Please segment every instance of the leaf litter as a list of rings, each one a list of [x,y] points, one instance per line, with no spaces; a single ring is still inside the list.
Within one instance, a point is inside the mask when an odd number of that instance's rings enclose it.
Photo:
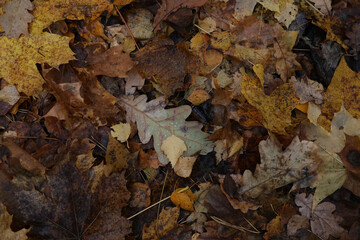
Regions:
[[[7,0],[0,2],[0,40],[1,44],[0,99],[0,233],[2,239],[253,239],[293,238],[298,239],[354,239],[360,220],[358,212],[360,171],[359,79],[358,17],[355,13],[360,6],[356,1],[286,1],[164,0],[160,1],[106,0],[47,1]]]

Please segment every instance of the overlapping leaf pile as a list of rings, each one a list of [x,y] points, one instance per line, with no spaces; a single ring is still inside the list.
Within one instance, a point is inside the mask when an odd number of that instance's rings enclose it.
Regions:
[[[0,132],[0,239],[272,239],[276,238],[293,239],[327,238],[358,239],[360,226],[360,163],[360,52],[359,3],[351,0],[338,1],[206,0],[164,0],[160,1],[104,0],[49,1],[45,0],[0,0]]]

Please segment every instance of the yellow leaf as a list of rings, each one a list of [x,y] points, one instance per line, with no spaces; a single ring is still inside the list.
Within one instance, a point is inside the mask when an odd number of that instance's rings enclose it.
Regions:
[[[196,160],[196,157],[192,156],[193,157],[180,157],[174,167],[174,171],[178,176],[186,178],[189,177],[192,171],[192,168]]]
[[[111,172],[118,172],[122,170],[123,169],[128,167],[128,163],[132,157],[130,153],[126,147],[123,144],[119,143],[116,139],[109,135],[109,141],[107,147],[106,158],[105,156],[106,162],[107,171],[105,173],[106,176],[110,175]]]
[[[179,216],[180,212],[180,208],[176,207],[172,208],[168,207],[168,208],[162,210],[160,214],[159,213],[159,218],[154,220],[148,227],[144,226],[142,234],[142,238],[143,240],[150,239],[158,239],[162,236],[167,234],[170,231],[176,226],[177,226],[177,220]]]
[[[344,58],[344,56],[336,69],[330,84],[325,94],[323,104],[321,105],[322,113],[318,119],[318,123],[328,131],[330,131],[331,127],[331,121],[333,118],[335,113],[340,111],[342,105],[343,103],[345,108],[355,119],[360,119],[360,78],[360,74],[353,71],[348,67]]]
[[[299,99],[295,97],[295,90],[292,84],[287,83],[280,86],[272,92],[271,96],[267,96],[259,86],[260,84],[257,79],[254,79],[249,76],[245,74],[244,76],[244,80],[241,84],[242,92],[249,103],[261,111],[265,121],[264,126],[269,130],[275,133],[280,134],[286,134],[285,128],[291,126],[291,111],[299,104]]]
[[[196,106],[199,105],[207,100],[211,98],[207,91],[206,91],[202,89],[197,89],[193,91],[187,99],[189,101],[194,105]]]
[[[165,154],[173,166],[176,164],[179,158],[182,154],[183,152],[187,150],[187,148],[183,140],[182,140],[174,135],[172,135],[170,136],[162,142],[161,149]]]
[[[231,157],[243,147],[243,139],[241,136],[241,138],[236,140],[231,146],[229,152],[229,157],[228,155],[229,159]]]
[[[44,28],[57,21],[66,19],[73,20],[82,20],[86,18],[93,20],[100,16],[101,13],[107,10],[109,12],[113,9],[113,5],[111,1],[105,0],[51,0],[53,1],[45,0],[37,0],[33,2],[35,9],[32,13],[35,19],[30,25],[30,34],[42,34]]]
[[[263,85],[264,87],[264,68],[262,64],[256,64],[253,66],[253,70],[258,78],[260,79],[262,87]]]
[[[182,189],[180,188],[181,189],[177,189],[172,193],[170,198],[173,203],[181,208],[185,210],[192,211],[194,211],[194,207],[193,206],[195,199],[195,197],[191,190],[189,189],[183,192],[178,192]]]
[[[114,131],[111,132],[112,137],[113,137],[120,141],[121,142],[126,142],[129,137],[131,132],[131,128],[129,123],[121,123],[113,126],[110,128]]]
[[[9,84],[16,85],[19,92],[23,92],[28,95],[34,95],[42,90],[42,85],[44,81],[37,68],[35,63],[47,63],[52,66],[56,66],[61,64],[66,63],[70,60],[74,59],[73,54],[74,54],[69,47],[69,42],[70,38],[48,33],[45,33],[41,35],[31,35],[28,37],[25,36],[21,37],[17,40],[4,37],[0,37],[0,63],[2,67],[0,69],[0,77],[3,77]]]

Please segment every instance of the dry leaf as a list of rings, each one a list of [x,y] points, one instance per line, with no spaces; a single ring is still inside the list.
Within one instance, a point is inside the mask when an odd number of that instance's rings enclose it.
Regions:
[[[11,226],[13,216],[8,213],[5,206],[1,203],[0,204],[0,239],[5,240],[26,240],[29,238],[26,236],[27,232],[31,229],[22,229],[18,231],[15,232],[11,230],[10,224]]]
[[[161,5],[156,14],[154,18],[154,22],[153,25],[155,28],[158,26],[161,21],[165,20],[169,17],[171,13],[176,12],[178,9],[183,8],[192,8],[199,7],[205,4],[207,0],[194,0],[196,1],[190,0],[165,0],[163,1],[162,1]]]
[[[311,0],[315,5],[315,7],[319,9],[321,13],[326,14],[324,15],[329,15],[331,12],[332,8],[331,4],[331,0]]]
[[[3,77],[9,84],[16,85],[19,92],[23,92],[28,95],[34,95],[42,90],[42,85],[44,81],[36,66],[37,63],[47,63],[52,66],[56,66],[67,62],[74,59],[73,54],[74,54],[69,47],[70,38],[60,36],[55,34],[45,33],[39,36],[31,35],[28,37],[23,36],[17,40],[4,37],[0,37],[0,55],[2,68],[0,70],[0,77]]]
[[[253,175],[250,170],[245,170],[241,180],[241,186],[238,190],[239,193],[255,198],[262,194],[296,181],[300,180],[304,177],[304,173],[311,174],[316,171],[319,160],[317,156],[317,147],[313,142],[304,140],[300,141],[298,137],[294,138],[289,146],[282,152],[281,146],[275,137],[271,135],[267,140],[264,140],[259,143],[259,150],[261,158],[261,164],[256,166],[257,167]]]
[[[284,3],[280,5],[279,12],[274,15],[275,17],[279,22],[280,23],[284,24],[287,29],[294,20],[295,20],[298,10],[298,6],[294,4],[294,1],[292,0],[289,1],[289,0]]]
[[[2,31],[5,31],[5,36],[12,37],[16,39],[22,34],[28,37],[28,25],[34,18],[28,11],[34,10],[32,3],[28,0],[11,0],[6,3],[2,10],[6,13],[0,16],[0,26]]]
[[[187,191],[179,192],[183,188],[178,188],[180,189],[177,189],[172,193],[170,198],[173,203],[177,206],[181,206],[179,207],[181,208],[188,211],[194,211],[194,206],[195,197],[191,190],[189,189],[185,190]]]
[[[92,55],[86,59],[89,65],[88,70],[95,75],[105,75],[111,77],[127,77],[126,72],[132,68],[134,64],[130,58],[129,54],[123,52],[123,45],[119,45],[108,49],[103,53]]]
[[[280,216],[277,216],[269,222],[266,227],[267,232],[263,236],[265,240],[268,240],[272,238],[280,235],[285,229]]]
[[[196,160],[196,157],[180,157],[174,167],[174,172],[179,176],[185,178],[189,177],[191,174],[193,166]]]
[[[154,34],[153,29],[152,23],[153,19],[153,14],[148,10],[144,8],[138,8],[133,10],[127,11],[127,24],[129,28],[135,39],[148,39],[152,38]]]
[[[296,95],[300,100],[300,104],[302,104],[313,101],[317,104],[321,104],[323,100],[323,98],[322,94],[324,90],[322,84],[312,80],[305,77],[305,78],[298,80],[294,78],[293,78],[289,81],[293,84],[296,91]]]
[[[138,73],[136,69],[133,68],[128,72],[127,73],[128,76],[125,81],[126,81],[125,90],[126,95],[130,95],[135,93],[136,89],[140,90],[143,86],[145,81],[145,79],[141,77]]]
[[[131,131],[131,127],[129,123],[121,123],[113,126],[110,128],[114,131],[111,132],[111,136],[117,139],[118,141],[123,142],[127,141],[128,137],[129,138]]]
[[[126,147],[122,144],[119,143],[116,139],[109,135],[109,141],[107,147],[105,159],[106,159],[106,166],[107,170],[105,173],[106,176],[109,176],[111,172],[119,172],[123,169],[128,167],[128,163],[132,157],[130,153]]]
[[[1,104],[0,111],[0,115],[4,115],[17,103],[20,98],[20,96],[15,86],[9,85],[0,90],[0,106]]]
[[[131,193],[131,197],[129,205],[132,207],[140,208],[144,208],[149,206],[151,202],[151,190],[149,186],[147,184],[139,182],[134,182],[136,183],[131,184],[129,188],[129,190]]]
[[[208,92],[202,89],[195,89],[187,98],[187,100],[191,102],[192,104],[196,106],[199,105],[204,102],[211,98],[211,97],[208,93]]]
[[[171,135],[164,140],[161,145],[161,149],[165,154],[173,167],[175,166],[179,158],[187,149],[186,145],[185,145],[184,141],[174,135]]]
[[[160,163],[167,164],[169,161],[161,149],[162,142],[167,138],[173,135],[179,138],[185,143],[187,150],[184,154],[184,156],[191,156],[199,152],[204,155],[212,150],[212,143],[206,140],[208,134],[201,131],[202,125],[198,121],[186,122],[185,120],[191,113],[191,106],[182,106],[170,109],[164,109],[165,105],[164,98],[161,97],[148,102],[146,95],[142,95],[134,99],[134,96],[123,96],[119,102],[127,112],[127,122],[134,121],[137,123],[138,133],[142,143],[148,143],[153,135],[154,143],[154,147],[158,155]]]
[[[177,220],[179,216],[180,212],[180,208],[176,207],[172,208],[168,207],[168,208],[162,210],[159,215],[158,219],[156,219],[152,222],[151,222],[149,226],[144,226],[142,234],[142,238],[143,240],[150,239],[157,239],[173,229],[173,228],[177,226]]]
[[[303,216],[301,216],[296,214],[292,216],[287,225],[287,233],[289,236],[293,236],[296,235],[297,230],[301,229],[305,229],[308,228],[309,224],[309,219]]]
[[[335,205],[329,202],[325,202],[320,204],[319,203],[312,213],[312,206],[313,196],[311,193],[307,198],[305,193],[297,194],[295,199],[295,203],[300,207],[299,210],[302,216],[304,216],[309,219],[310,219],[311,229],[314,233],[323,239],[328,239],[330,235],[337,238],[341,236],[340,235],[344,230],[339,224],[342,220],[342,218],[333,214],[336,208]]]

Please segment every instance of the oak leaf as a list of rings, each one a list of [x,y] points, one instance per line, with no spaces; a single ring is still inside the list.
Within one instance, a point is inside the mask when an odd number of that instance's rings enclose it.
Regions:
[[[5,32],[6,36],[15,38],[16,39],[22,34],[28,36],[28,24],[35,18],[27,10],[33,10],[33,4],[28,0],[12,0],[7,2],[3,8],[4,14],[0,16],[0,22],[1,30]]]
[[[189,0],[163,0],[162,3],[155,16],[153,26],[157,27],[160,22],[167,19],[170,15],[172,13],[176,12],[178,9],[183,8],[192,8],[199,7],[205,4],[207,0],[195,0],[197,1]]]
[[[300,208],[299,210],[302,216],[304,216],[310,219],[311,230],[317,235],[323,239],[328,239],[330,234],[335,237],[340,237],[340,235],[344,230],[339,224],[342,220],[342,218],[333,214],[336,208],[335,205],[329,202],[325,202],[320,204],[312,211],[313,194],[310,194],[307,198],[305,193],[296,195],[295,202]]]
[[[48,33],[45,33],[41,35],[30,35],[29,37],[23,36],[17,40],[4,37],[0,37],[0,62],[2,67],[0,69],[0,77],[3,77],[9,84],[16,85],[19,92],[23,92],[28,95],[34,95],[42,90],[42,85],[44,81],[37,68],[36,63],[47,63],[52,66],[55,66],[66,63],[74,58],[73,53],[69,47],[70,38]]]
[[[245,170],[241,180],[241,186],[238,190],[239,193],[255,198],[262,194],[296,181],[302,179],[305,172],[310,174],[316,171],[319,160],[317,156],[317,147],[313,142],[304,140],[300,141],[298,137],[294,138],[289,146],[283,152],[281,146],[275,137],[271,135],[267,140],[264,140],[259,143],[259,151],[261,158],[261,164],[256,166],[257,167],[253,175],[250,170]]]
[[[191,121],[188,122],[184,120],[191,114],[191,106],[182,106],[170,109],[163,109],[166,105],[163,96],[146,103],[147,99],[146,95],[142,95],[134,99],[134,96],[123,96],[119,102],[122,107],[126,110],[127,120],[128,122],[132,121],[136,122],[140,139],[142,143],[148,143],[153,135],[154,143],[154,147],[158,155],[159,161],[163,164],[167,164],[169,160],[161,149],[162,142],[167,138],[173,135],[180,139],[185,143],[187,150],[182,156],[191,156],[197,153],[205,154],[212,151],[212,143],[206,140],[208,134],[201,131],[202,126],[199,122]]]

